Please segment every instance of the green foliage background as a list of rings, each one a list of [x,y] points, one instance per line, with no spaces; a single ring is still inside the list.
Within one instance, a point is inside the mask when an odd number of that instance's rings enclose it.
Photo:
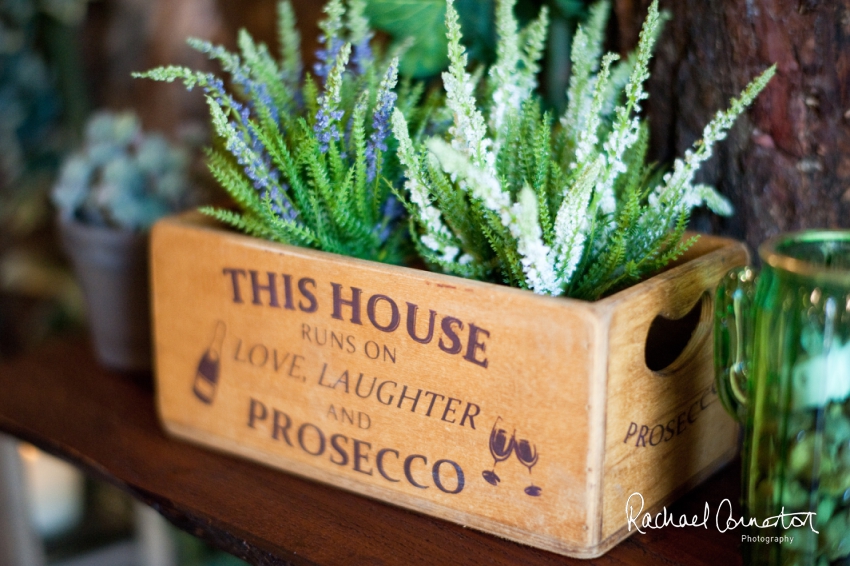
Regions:
[[[368,0],[367,10],[372,26],[389,34],[396,44],[410,38],[414,41],[400,63],[400,74],[420,78],[436,75],[448,66],[446,35],[435,30],[442,30],[445,18],[446,0]],[[471,60],[490,65],[495,59],[496,40],[495,9],[495,0],[457,0],[455,4],[464,32],[465,45]],[[568,76],[570,39],[577,21],[586,15],[587,3],[582,0],[521,0],[517,6],[516,14],[520,22],[526,23],[534,18],[543,4],[548,6],[554,23],[553,30],[558,30],[559,37],[550,37],[550,48],[555,47],[557,52],[549,52],[550,60],[554,59],[560,65],[565,65]]]

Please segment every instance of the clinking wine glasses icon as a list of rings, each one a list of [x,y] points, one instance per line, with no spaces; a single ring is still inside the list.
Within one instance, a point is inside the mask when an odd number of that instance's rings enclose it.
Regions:
[[[514,449],[515,443],[515,430],[512,434],[509,441],[507,441],[506,429],[501,428],[497,428],[499,421],[502,419],[500,415],[494,424],[490,434],[489,445],[490,452],[494,460],[494,466],[492,471],[484,471],[482,475],[487,482],[496,487],[501,480],[495,471],[496,464],[509,458]]]
[[[496,465],[500,462],[507,460],[514,452],[519,461],[528,468],[531,475],[532,469],[538,462],[539,456],[536,446],[526,439],[516,439],[515,429],[508,440],[507,430],[498,426],[502,419],[499,415],[491,431],[489,442],[490,453],[494,460],[493,470],[487,470],[482,473],[485,480],[492,485],[497,486],[501,480],[495,471]],[[527,495],[535,497],[541,495],[542,488],[531,483],[524,491]]]
[[[535,486],[531,477],[532,469],[538,461],[539,455],[535,446],[525,439],[517,440],[514,450],[518,460],[527,467],[529,471],[531,484],[524,490],[527,495],[535,497],[539,496],[542,490],[539,486]]]

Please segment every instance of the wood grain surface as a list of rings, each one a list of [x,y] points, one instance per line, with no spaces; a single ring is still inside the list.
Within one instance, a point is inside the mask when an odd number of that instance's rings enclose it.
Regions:
[[[96,366],[87,341],[75,338],[54,341],[27,356],[0,367],[0,430],[30,442],[123,489],[154,508],[179,527],[253,564],[424,564],[554,565],[561,564],[642,565],[739,565],[740,532],[720,533],[711,522],[707,528],[666,528],[631,537],[600,558],[588,561],[572,559],[518,544],[300,478],[261,465],[223,455],[167,438],[157,421],[151,388],[139,382],[150,377],[118,374]],[[670,508],[671,513],[701,514],[707,502],[713,514],[725,497],[732,501],[734,514],[739,517],[740,475],[737,460]]]

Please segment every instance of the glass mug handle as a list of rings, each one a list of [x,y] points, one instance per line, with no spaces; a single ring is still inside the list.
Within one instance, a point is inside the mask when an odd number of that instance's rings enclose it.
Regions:
[[[720,398],[726,410],[741,423],[745,423],[747,399],[747,383],[751,373],[752,350],[754,338],[754,295],[759,273],[749,265],[731,269],[718,284],[715,299],[715,334],[714,338],[715,354],[716,387]]]

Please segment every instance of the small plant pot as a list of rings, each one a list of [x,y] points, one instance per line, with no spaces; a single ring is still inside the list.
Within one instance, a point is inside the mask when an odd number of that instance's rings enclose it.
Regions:
[[[125,371],[146,371],[151,369],[151,351],[148,264],[149,234],[93,226],[60,217],[58,222],[63,246],[69,256],[85,297],[95,352],[100,363],[110,368]]]

